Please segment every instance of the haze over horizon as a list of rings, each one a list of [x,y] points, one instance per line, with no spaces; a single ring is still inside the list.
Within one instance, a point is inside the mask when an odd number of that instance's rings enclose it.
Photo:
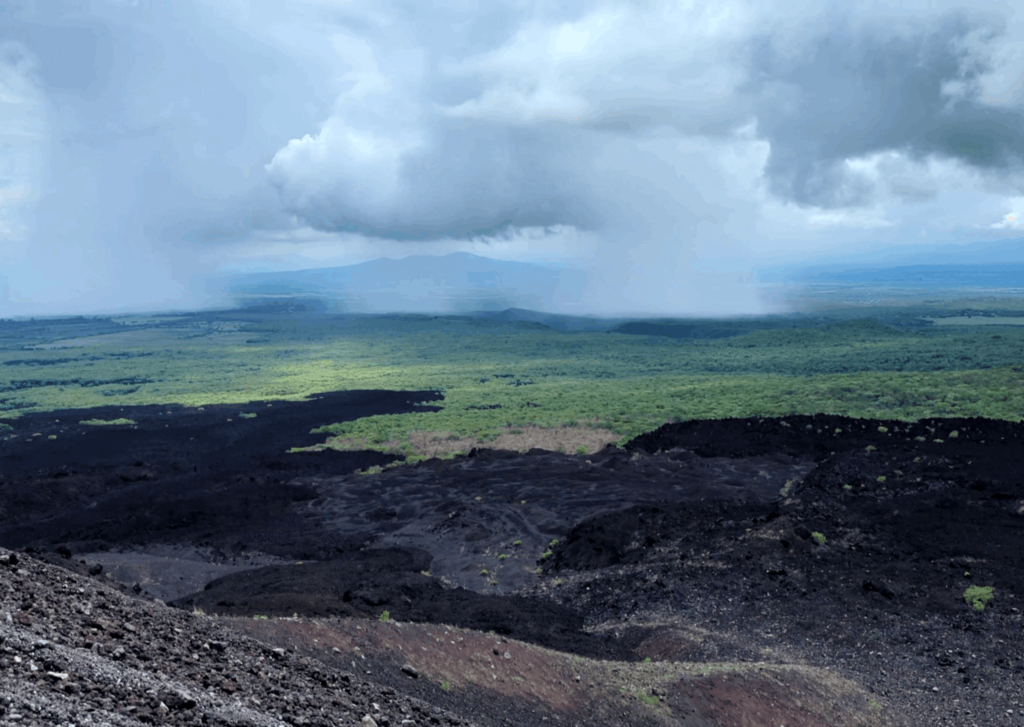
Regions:
[[[578,313],[738,314],[764,311],[755,280],[764,267],[927,260],[937,250],[949,260],[1024,261],[1024,17],[1010,5],[994,2],[858,3],[649,2],[445,3],[238,0],[165,4],[144,0],[12,0],[0,9],[0,317],[187,308],[223,303],[211,281],[223,275],[342,266],[383,258],[464,253],[584,272]]]

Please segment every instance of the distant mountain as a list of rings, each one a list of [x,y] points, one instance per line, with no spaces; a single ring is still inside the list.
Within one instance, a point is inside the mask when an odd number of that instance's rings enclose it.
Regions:
[[[236,275],[226,280],[228,293],[240,305],[266,304],[289,299],[318,299],[335,312],[390,312],[461,313],[475,311],[500,311],[516,308],[544,311],[564,310],[579,301],[587,282],[583,271],[496,260],[466,253],[453,253],[445,256],[416,255],[400,259],[379,259],[355,265],[285,272]]]
[[[1024,287],[1024,263],[990,264],[908,265],[904,266],[843,269],[828,269],[810,270],[795,274],[789,279],[793,282],[808,284],[829,284],[872,285],[936,289],[973,288],[986,288],[1003,289]]]
[[[980,286],[1017,287],[1021,284],[1012,282],[1024,268],[1024,238],[1004,240],[926,244],[903,244],[883,245],[878,243],[853,246],[841,251],[831,250],[818,252],[808,251],[798,257],[793,255],[770,262],[763,259],[758,265],[755,276],[759,283],[813,282],[842,282],[861,283],[895,278],[905,283],[909,277],[916,277],[919,282],[941,282],[941,287]],[[962,279],[972,282],[952,282]]]

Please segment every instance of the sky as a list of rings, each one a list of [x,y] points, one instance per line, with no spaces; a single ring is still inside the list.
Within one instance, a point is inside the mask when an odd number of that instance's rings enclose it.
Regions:
[[[208,280],[219,274],[345,265],[377,258],[465,251],[494,258],[580,268],[592,281],[579,304],[590,312],[745,313],[764,308],[755,280],[761,267],[830,258],[883,260],[889,250],[963,249],[999,244],[1013,257],[1024,224],[1024,15],[1015,2],[830,2],[796,0],[681,2],[294,0],[0,0],[0,316],[182,309],[217,303]]]

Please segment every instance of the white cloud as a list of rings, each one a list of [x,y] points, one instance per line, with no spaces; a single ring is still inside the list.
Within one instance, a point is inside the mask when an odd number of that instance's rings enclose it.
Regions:
[[[1024,197],[1016,197],[1018,198],[1009,200],[1009,205],[1012,211],[1005,214],[1000,221],[989,225],[990,229],[999,230],[1024,230]]]

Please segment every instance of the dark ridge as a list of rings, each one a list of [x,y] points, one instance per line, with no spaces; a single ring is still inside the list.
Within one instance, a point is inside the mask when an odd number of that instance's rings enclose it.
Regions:
[[[295,612],[307,617],[356,617],[377,619],[387,610],[390,619],[406,622],[442,623],[496,634],[586,656],[602,658],[630,659],[630,649],[621,642],[584,633],[582,616],[570,608],[536,598],[488,595],[460,588],[448,589],[428,574],[431,554],[419,549],[396,548],[346,553],[326,562],[264,567],[219,578],[208,584],[205,590],[173,601],[172,606],[234,616],[290,616]]]

